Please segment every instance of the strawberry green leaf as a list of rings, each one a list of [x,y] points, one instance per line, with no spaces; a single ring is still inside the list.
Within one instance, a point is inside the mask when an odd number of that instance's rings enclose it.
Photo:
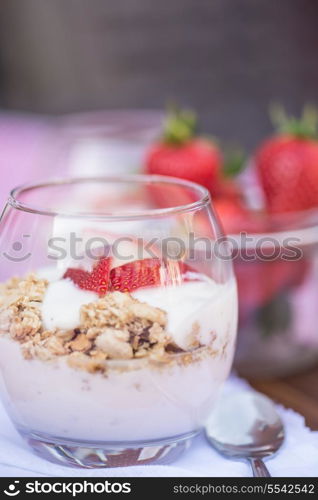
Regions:
[[[173,108],[169,107],[167,115],[164,124],[163,141],[168,144],[175,145],[180,145],[184,144],[194,137],[197,131],[197,118],[196,114],[192,111],[187,109],[182,110],[174,106]]]
[[[234,177],[243,171],[246,166],[247,162],[247,156],[245,152],[241,148],[236,146],[235,147],[231,146],[233,147],[228,147],[224,148],[223,153],[224,162],[223,165],[223,172],[226,177]]]
[[[307,104],[304,107],[301,117],[289,116],[281,105],[277,104],[272,104],[270,107],[270,118],[278,133],[291,135],[299,138],[308,139],[318,139],[318,110],[312,105]]]

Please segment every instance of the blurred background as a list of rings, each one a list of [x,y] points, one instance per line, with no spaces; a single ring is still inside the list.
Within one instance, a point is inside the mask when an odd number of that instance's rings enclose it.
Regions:
[[[3,109],[44,114],[57,114],[105,108],[161,108],[170,97],[198,110],[204,130],[227,139],[235,139],[247,147],[254,147],[258,140],[271,130],[267,113],[269,101],[280,101],[291,111],[299,111],[304,101],[316,101],[318,78],[317,54],[318,44],[317,18],[318,14],[318,2],[313,0],[171,0],[165,3],[152,0],[130,0],[126,2],[115,0],[51,0],[47,2],[40,0],[1,0],[0,47],[0,101]]]

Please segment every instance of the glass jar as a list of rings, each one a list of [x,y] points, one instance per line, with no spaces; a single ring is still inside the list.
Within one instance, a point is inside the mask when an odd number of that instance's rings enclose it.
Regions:
[[[0,367],[2,375],[2,397],[15,427],[36,453],[52,461],[74,466],[101,467],[151,463],[166,463],[175,458],[201,429],[231,368],[237,327],[237,294],[231,259],[205,246],[223,238],[206,190],[196,184],[171,178],[147,176],[114,177],[60,180],[22,187],[12,192],[2,216],[0,228],[0,250],[4,264],[2,274],[4,283],[0,285]]]

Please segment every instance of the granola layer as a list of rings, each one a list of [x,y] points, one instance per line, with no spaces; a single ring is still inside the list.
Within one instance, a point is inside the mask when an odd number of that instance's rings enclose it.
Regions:
[[[0,334],[8,334],[14,340],[20,343],[25,359],[37,358],[46,361],[53,359],[59,356],[65,356],[68,362],[72,367],[81,368],[90,372],[104,371],[106,359],[116,359],[125,360],[150,356],[159,359],[169,352],[174,352],[178,349],[167,332],[167,316],[166,312],[158,308],[153,307],[134,298],[128,293],[115,292],[109,293],[104,297],[81,307],[80,316],[80,322],[77,328],[70,330],[64,330],[60,329],[48,330],[44,328],[41,312],[42,304],[49,282],[30,273],[25,279],[14,278],[5,283],[0,285]]]

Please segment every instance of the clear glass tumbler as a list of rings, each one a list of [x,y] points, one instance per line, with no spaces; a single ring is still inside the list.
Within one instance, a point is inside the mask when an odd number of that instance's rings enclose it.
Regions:
[[[37,454],[51,461],[79,467],[109,467],[138,464],[170,462],[185,448],[192,437],[199,433],[231,368],[237,327],[237,295],[230,254],[213,211],[209,195],[205,189],[193,183],[170,178],[146,176],[126,176],[122,177],[67,179],[26,186],[12,191],[2,215],[0,229],[0,249],[2,263],[0,293],[0,366],[2,377],[2,398],[15,427]]]

